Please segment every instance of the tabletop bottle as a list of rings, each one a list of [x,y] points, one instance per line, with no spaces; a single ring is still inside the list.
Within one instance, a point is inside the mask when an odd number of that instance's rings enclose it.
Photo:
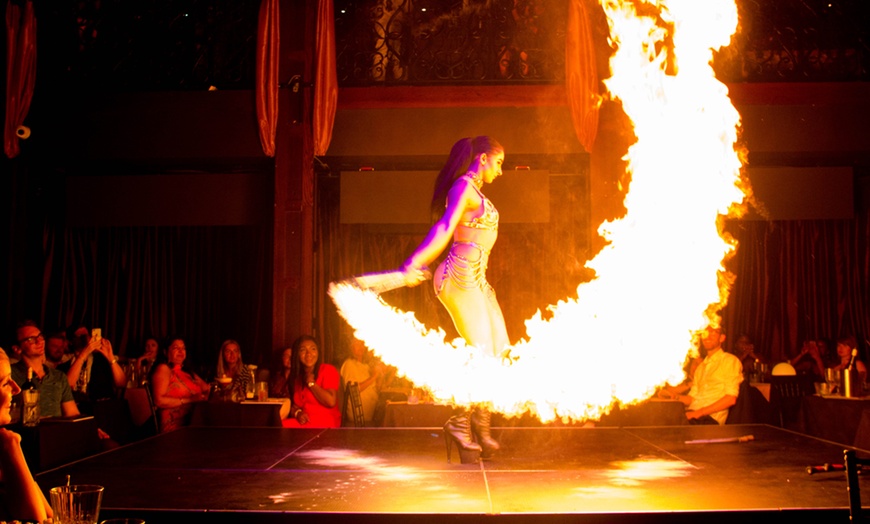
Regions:
[[[36,426],[39,422],[40,415],[39,410],[39,392],[33,379],[33,369],[28,367],[28,374],[26,382],[22,386],[23,411],[22,420],[23,425],[28,426]]]

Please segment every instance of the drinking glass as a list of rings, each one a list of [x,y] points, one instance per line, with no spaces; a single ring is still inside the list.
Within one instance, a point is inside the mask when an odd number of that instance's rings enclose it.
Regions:
[[[828,385],[828,394],[832,394],[836,392],[839,387],[841,379],[841,371],[837,369],[827,368],[825,371],[825,380]]]
[[[269,393],[268,383],[264,381],[260,381],[256,383],[256,392],[257,400],[261,402],[267,401]]]
[[[80,484],[82,485],[70,485],[55,487],[50,490],[50,501],[54,516],[54,524],[97,524],[103,490],[104,486]]]

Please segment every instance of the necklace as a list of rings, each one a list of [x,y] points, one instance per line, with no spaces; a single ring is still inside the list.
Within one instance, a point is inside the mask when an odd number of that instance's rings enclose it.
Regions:
[[[475,173],[469,172],[465,173],[472,181],[477,189],[482,189],[483,183],[482,177],[482,173],[479,172]]]

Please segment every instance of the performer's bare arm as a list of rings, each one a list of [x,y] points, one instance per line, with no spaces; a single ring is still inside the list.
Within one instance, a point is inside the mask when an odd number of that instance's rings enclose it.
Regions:
[[[424,269],[443,252],[452,240],[454,232],[466,212],[469,208],[474,209],[480,206],[479,197],[466,178],[461,178],[452,186],[448,196],[448,203],[443,215],[432,227],[423,241],[406,261],[401,268],[409,285],[415,285],[425,280]]]

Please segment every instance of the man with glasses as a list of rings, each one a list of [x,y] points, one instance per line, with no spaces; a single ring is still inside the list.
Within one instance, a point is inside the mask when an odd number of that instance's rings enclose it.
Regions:
[[[34,321],[26,320],[16,326],[14,341],[12,345],[13,350],[20,356],[20,360],[11,366],[12,379],[20,386],[27,380],[28,368],[33,369],[33,379],[39,391],[39,402],[40,416],[78,416],[80,412],[75,402],[66,374],[49,366],[45,365],[45,338]]]

